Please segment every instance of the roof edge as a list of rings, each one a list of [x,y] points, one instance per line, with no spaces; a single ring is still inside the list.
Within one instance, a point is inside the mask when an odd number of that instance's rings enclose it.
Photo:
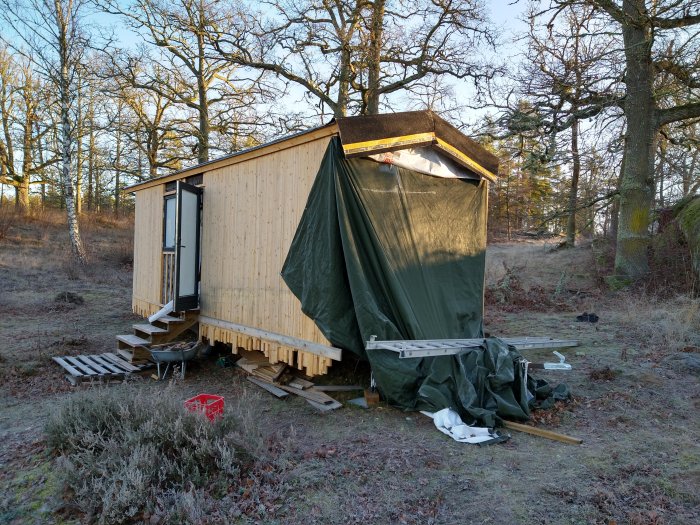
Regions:
[[[466,168],[492,181],[496,179],[499,162],[498,158],[476,142],[465,135],[459,130],[430,110],[377,115],[368,115],[356,117],[343,117],[336,119],[344,153],[349,158],[411,147],[433,146]]]
[[[492,181],[496,180],[499,162],[498,158],[459,130],[430,110],[334,118],[327,124],[286,136],[172,173],[127,186],[124,190],[134,192],[259,157],[339,133],[345,156],[349,158],[413,147],[433,146],[459,164],[479,175]]]
[[[326,124],[308,129],[295,134],[285,136],[260,145],[249,148],[203,163],[168,174],[127,186],[122,190],[130,192],[134,192],[188,177],[269,154],[338,133],[337,123],[333,120]]]

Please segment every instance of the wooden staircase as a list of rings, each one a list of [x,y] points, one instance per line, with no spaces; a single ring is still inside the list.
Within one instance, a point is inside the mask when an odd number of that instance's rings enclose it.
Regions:
[[[192,310],[180,314],[164,315],[152,323],[133,324],[134,334],[117,335],[118,352],[132,362],[150,359],[150,354],[147,349],[154,345],[166,344],[173,341],[199,321],[199,310]]]

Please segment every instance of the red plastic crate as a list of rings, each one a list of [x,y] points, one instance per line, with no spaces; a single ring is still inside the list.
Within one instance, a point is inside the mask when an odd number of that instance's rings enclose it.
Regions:
[[[223,416],[224,406],[224,398],[220,396],[208,394],[200,394],[185,401],[184,406],[191,411],[199,411],[204,413],[209,420],[213,422],[216,419]]]

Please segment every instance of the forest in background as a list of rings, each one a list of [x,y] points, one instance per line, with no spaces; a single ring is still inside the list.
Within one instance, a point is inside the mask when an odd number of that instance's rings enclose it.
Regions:
[[[477,0],[273,0],[266,2],[203,0],[0,0],[0,119],[0,206],[24,213],[47,206],[66,210],[74,257],[84,260],[78,220],[85,211],[126,212],[133,203],[123,187],[264,142],[270,139],[328,122],[332,117],[420,109],[434,110],[501,157],[500,178],[491,188],[491,230],[507,237],[524,232],[564,233],[571,246],[578,235],[606,234],[616,241],[615,274],[624,279],[638,279],[648,271],[647,250],[656,212],[697,191],[700,181],[700,0],[550,0],[513,2],[524,7],[522,30],[514,36],[491,21],[493,3]]]

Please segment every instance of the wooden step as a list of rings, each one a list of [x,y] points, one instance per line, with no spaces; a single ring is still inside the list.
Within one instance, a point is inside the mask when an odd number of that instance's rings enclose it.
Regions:
[[[133,328],[135,332],[141,332],[148,335],[163,334],[168,333],[167,329],[162,328],[149,324],[133,324]]]
[[[184,318],[177,317],[166,315],[150,323],[155,326],[169,330],[171,327],[171,325],[176,325],[185,322]]]
[[[152,333],[149,338],[153,344],[162,344],[178,340],[179,336],[185,332],[198,322],[198,315],[187,312],[185,317],[179,319],[179,322],[168,323],[166,332]]]
[[[170,330],[168,329],[162,328],[149,324],[135,324],[133,327],[135,335],[144,339],[145,339],[152,344],[158,344],[164,342],[166,342],[172,338],[169,336]],[[179,325],[173,325],[174,327]]]
[[[121,358],[123,358],[127,362],[133,365],[138,366],[151,361],[151,356],[149,351],[146,347],[140,346],[131,348],[127,349],[118,349],[117,352]]]
[[[184,319],[179,317],[169,316],[171,315],[167,315],[160,317],[157,321],[165,323],[177,323],[184,322]]]
[[[160,323],[158,322],[167,324],[174,323],[181,323],[185,321],[182,317],[174,317],[171,315],[163,315],[165,316],[159,318],[155,321],[153,322]]]
[[[132,334],[127,334],[125,335],[118,335],[116,336],[118,343],[118,348],[122,349],[127,348],[146,347],[146,348],[150,346],[150,342],[142,338]]]

